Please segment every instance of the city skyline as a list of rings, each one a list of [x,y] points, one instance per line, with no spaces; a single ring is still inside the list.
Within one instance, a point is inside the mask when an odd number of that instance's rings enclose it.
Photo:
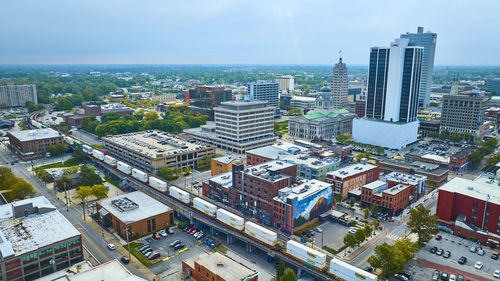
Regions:
[[[297,1],[282,1],[267,3],[218,1],[207,3],[199,1],[187,1],[171,4],[154,1],[138,4],[130,0],[102,3],[98,1],[76,2],[53,1],[41,3],[35,1],[3,3],[4,15],[0,21],[0,64],[292,64],[332,64],[338,60],[338,51],[343,50],[344,61],[349,65],[368,65],[368,49],[393,39],[394,35],[414,32],[419,25],[438,34],[435,65],[499,65],[500,55],[494,50],[498,40],[494,35],[500,24],[495,19],[496,3],[492,1],[483,1],[479,3],[434,2],[402,3],[391,1],[383,5],[369,2],[354,5],[341,2],[316,1],[312,3],[304,3]],[[453,19],[468,19],[454,22],[448,15],[453,15]]]

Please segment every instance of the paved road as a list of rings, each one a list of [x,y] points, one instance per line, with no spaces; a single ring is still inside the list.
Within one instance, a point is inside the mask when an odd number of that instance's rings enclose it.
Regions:
[[[31,183],[35,188],[37,192],[37,196],[43,195],[72,223],[74,227],[78,229],[82,235],[82,241],[84,249],[99,263],[104,263],[112,259],[117,259],[121,258],[121,254],[117,251],[109,251],[106,246],[107,242],[102,238],[101,233],[98,233],[87,224],[85,222],[82,217],[82,210],[79,208],[68,208],[59,200],[57,198],[54,193],[47,188],[40,180],[29,171],[27,169],[32,163],[19,163],[15,165],[7,164],[12,162],[14,159],[9,150],[2,144],[0,144],[0,165],[6,166],[12,169],[13,173]],[[132,273],[138,276],[145,277],[139,270],[129,263],[126,267]]]
[[[101,139],[98,138],[98,137],[83,130],[78,130],[74,129],[72,130],[72,134],[71,136],[84,142],[88,143],[92,145],[98,145],[102,144]]]

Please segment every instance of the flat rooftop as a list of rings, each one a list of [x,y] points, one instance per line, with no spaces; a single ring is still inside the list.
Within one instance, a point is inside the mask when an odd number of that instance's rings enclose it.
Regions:
[[[38,281],[80,281],[95,280],[110,281],[114,280],[119,281],[146,281],[146,279],[141,278],[130,273],[119,261],[115,259],[103,264],[94,267],[87,261],[83,261],[74,265],[69,268],[64,269],[38,279]]]
[[[383,181],[377,180],[375,181],[364,185],[363,188],[366,188],[371,190],[378,189],[382,188],[383,186],[387,186],[387,183]]]
[[[50,128],[45,128],[41,129],[27,130],[17,131],[13,130],[9,131],[10,134],[21,141],[21,142],[35,140],[45,139],[58,137],[62,137],[58,132]]]
[[[382,191],[382,193],[391,195],[395,195],[410,187],[407,185],[402,184],[398,184],[390,188],[388,188]]]
[[[458,178],[454,178],[439,188],[439,190],[443,190],[449,192],[462,194],[479,200],[486,201],[499,205],[500,205],[500,187],[496,185],[460,178],[456,177]]]
[[[106,137],[102,139],[120,146],[125,147],[152,158],[158,158],[174,154],[182,153],[204,149],[212,147],[210,145],[195,143],[190,143],[182,140],[175,136],[159,130],[151,130],[139,132]]]
[[[113,197],[104,199],[98,202],[98,204],[107,211],[98,210],[102,215],[106,215],[106,211],[112,214],[114,216],[124,223],[128,224],[161,214],[171,211],[171,208],[151,197],[139,191],[128,193]]]
[[[449,163],[449,161],[450,157],[440,156],[440,155],[428,153],[421,156],[424,159],[426,159],[439,162],[442,163]]]
[[[419,183],[420,181],[424,181],[427,180],[427,177],[422,175],[409,174],[405,173],[397,172],[391,172],[385,176],[386,180],[390,180],[399,182],[404,184],[415,185]]]
[[[300,154],[296,155],[285,155],[279,158],[280,159],[292,162],[298,165],[304,165],[309,167],[313,169],[321,169],[332,165],[339,164],[337,163],[341,161],[340,160],[332,158],[324,158],[322,159],[310,156],[306,154]]]
[[[206,252],[190,258],[184,261],[187,264],[192,268],[195,268],[194,264],[196,263],[206,268],[211,272],[221,277],[225,280],[243,280],[248,277],[260,274],[258,272],[234,260],[229,257],[218,252],[212,253],[208,253]]]
[[[295,166],[295,164],[284,162],[286,161],[273,160],[265,163],[250,166],[245,169],[245,173],[268,181],[271,180],[273,181],[278,180],[285,178],[290,177],[290,176],[279,173],[283,169]]]
[[[322,192],[330,187],[330,194],[332,191],[332,184],[313,179],[292,187],[286,187],[279,190],[279,193],[285,195],[281,197],[278,196],[273,199],[279,199],[285,201],[287,198],[292,200],[296,198],[299,201],[311,196],[313,196],[318,193]]]
[[[288,155],[298,153],[306,153],[310,152],[310,150],[301,146],[296,145],[288,142],[279,142],[274,144],[254,149],[249,150],[246,152],[251,154],[271,159],[276,159],[284,155]]]
[[[369,164],[356,164],[334,171],[327,173],[327,175],[331,175],[335,178],[336,177],[342,178],[341,179],[367,171],[371,169],[376,168],[376,166]]]
[[[219,184],[224,187],[227,187],[232,186],[232,171],[225,173],[209,178],[209,180]]]
[[[58,242],[64,240],[74,237],[79,236],[80,232],[43,196],[18,201],[0,206],[0,250],[1,258],[5,258],[13,255],[18,256]],[[29,211],[29,215],[16,214],[13,209],[16,208]]]
[[[221,156],[223,157],[214,158],[213,160],[226,164],[229,164],[233,162],[234,161],[242,161],[242,159],[233,157],[231,156]]]

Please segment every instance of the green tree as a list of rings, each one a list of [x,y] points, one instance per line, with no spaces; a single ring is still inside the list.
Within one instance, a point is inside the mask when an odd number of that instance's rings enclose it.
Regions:
[[[369,224],[365,224],[363,231],[364,229],[364,233],[366,237],[370,237],[372,233],[372,228]]]
[[[349,233],[344,236],[343,241],[344,245],[352,249],[353,248],[357,245],[357,240],[354,234]]]
[[[360,228],[359,230],[358,228],[354,234],[354,235],[356,239],[356,245],[358,246],[366,239],[366,235],[364,229]]]
[[[368,219],[370,214],[370,210],[368,208],[364,208],[366,209],[363,209],[363,211],[365,219]]]
[[[377,203],[373,203],[370,210],[371,211],[371,215],[374,216],[377,214],[378,210],[378,205]]]
[[[374,253],[368,260],[369,263],[372,267],[381,269],[384,276],[391,276],[395,274],[404,270],[405,261],[399,258],[397,250],[393,246],[386,243],[376,246]]]
[[[338,193],[334,195],[335,202],[339,203],[343,201],[343,195],[340,193]]]
[[[451,141],[457,143],[455,142],[460,142],[462,140],[462,136],[461,134],[457,132],[453,132],[451,135]]]
[[[283,260],[280,260],[276,268],[276,276],[278,280],[283,274],[286,268],[285,263],[284,264]]]
[[[66,97],[60,97],[56,102],[56,109],[59,110],[65,110],[63,111],[71,110],[73,107],[73,105],[71,101]]]
[[[61,178],[57,179],[54,183],[54,187],[55,187],[57,191],[64,191],[65,189],[67,190],[72,188],[73,186],[72,180],[65,175],[64,174]]]
[[[439,133],[437,132],[432,131],[428,133],[428,137],[435,139],[439,138]]]
[[[283,273],[283,274],[279,279],[279,281],[295,281],[297,280],[294,272],[291,268],[286,268]]]
[[[92,189],[92,195],[97,199],[102,199],[107,197],[108,195],[108,190],[106,186],[102,184],[95,184],[97,185],[93,185],[91,189]]]
[[[106,113],[101,116],[101,122],[103,123],[107,123],[111,121],[120,119],[121,117],[122,116],[117,113],[113,112],[109,113]]]
[[[79,168],[76,166],[70,166],[72,167],[68,167],[63,169],[63,173],[64,175],[68,175],[75,174],[79,172]]]
[[[190,168],[192,167],[187,166],[182,169],[184,177],[185,176],[189,176],[190,174],[192,169]]]
[[[354,206],[356,202],[355,198],[353,197],[351,197],[349,201],[349,205],[352,207],[354,207]]]
[[[73,198],[80,200],[82,204],[84,219],[85,221],[85,210],[86,200],[89,196],[93,195],[93,192],[92,187],[88,186],[79,186],[73,195]]]
[[[371,159],[371,153],[369,152],[364,152],[357,154],[355,157],[355,161],[359,162],[360,160],[364,158],[369,159]]]
[[[431,215],[431,210],[427,209],[420,203],[417,207],[410,209],[410,214],[407,226],[410,232],[418,235],[418,243],[421,245],[428,241],[438,232],[437,223],[437,218],[435,215]]]
[[[499,162],[500,162],[500,154],[496,154],[496,155],[490,157],[486,159],[486,165],[494,165]]]
[[[158,113],[155,111],[149,111],[144,114],[144,118],[147,120],[157,120],[159,117]]]
[[[478,166],[481,162],[483,158],[483,157],[482,153],[478,150],[471,152],[470,160],[470,164],[472,168],[474,168]]]
[[[380,225],[378,220],[374,219],[371,221],[371,225],[373,226],[373,231],[375,235],[375,229],[379,227],[379,225]]]
[[[80,185],[87,186],[92,186],[97,184],[101,184],[103,182],[101,176],[97,175],[95,169],[87,165],[85,165],[80,168]]]
[[[82,149],[78,148],[76,148],[73,152],[70,161],[73,163],[79,163],[77,164],[85,163],[87,159],[87,155]]]
[[[166,166],[164,166],[158,170],[157,175],[162,178],[168,180],[174,180],[178,178],[179,176],[177,172],[177,169]]]

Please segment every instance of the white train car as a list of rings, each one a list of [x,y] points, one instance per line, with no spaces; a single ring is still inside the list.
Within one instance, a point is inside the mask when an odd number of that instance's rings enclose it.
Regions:
[[[276,244],[277,240],[277,233],[276,233],[254,223],[249,221],[248,220],[245,224],[245,233],[251,236],[260,241],[272,246]]]
[[[117,162],[118,161],[114,158],[108,155],[105,155],[104,160],[105,163],[111,166],[115,167]]]
[[[64,138],[67,143],[72,146],[74,143],[74,139],[70,137],[66,136]]]
[[[377,276],[371,273],[365,271],[359,268],[349,264],[343,261],[333,258],[330,262],[329,270],[328,272],[334,276],[343,280],[362,281],[378,281]]]
[[[215,217],[216,215],[217,210],[217,206],[199,198],[194,198],[193,201],[193,207],[198,210],[210,216]]]
[[[167,187],[167,183],[154,177],[150,176],[149,178],[149,182],[150,186],[151,186],[155,189],[161,192],[162,193],[166,194],[168,190]]]
[[[95,148],[92,152],[92,156],[97,159],[101,161],[104,161],[105,157],[104,153],[96,149]]]
[[[326,264],[326,256],[325,254],[308,247],[298,242],[292,240],[288,240],[286,250],[288,254],[300,260],[301,260],[307,264],[315,267],[321,269],[325,268]]]
[[[92,155],[93,148],[87,145],[83,145],[82,148],[84,152],[90,155],[91,153]]]
[[[223,223],[232,227],[238,230],[243,230],[245,226],[244,221],[244,219],[229,212],[223,209],[218,208],[220,209],[217,209],[217,219]]]
[[[117,169],[126,174],[129,175],[131,174],[131,166],[130,166],[127,164],[120,161],[117,161]]]
[[[190,194],[186,191],[180,189],[173,186],[170,186],[169,189],[169,194],[176,199],[184,203],[189,204],[190,202]]]
[[[140,170],[133,168],[132,169],[132,177],[136,178],[137,179],[142,182],[147,183],[148,181],[148,177],[147,173],[144,172]]]

